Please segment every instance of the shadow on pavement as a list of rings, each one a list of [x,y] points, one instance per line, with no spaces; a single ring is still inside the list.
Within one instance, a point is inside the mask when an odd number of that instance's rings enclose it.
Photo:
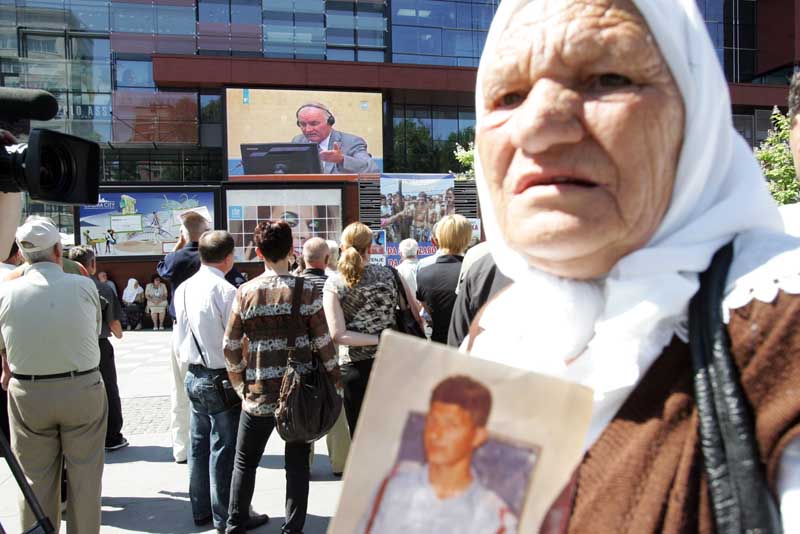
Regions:
[[[174,462],[171,447],[155,446],[134,446],[133,445],[111,452],[107,452],[105,456],[105,464],[112,464],[142,461],[149,462]]]
[[[304,534],[325,534],[331,519],[330,517],[316,516],[317,515],[307,514],[304,529]],[[280,531],[280,527],[283,523],[285,518],[282,516],[270,517],[269,528],[262,528],[247,532],[262,532],[265,534],[269,534]]]
[[[185,534],[214,531],[212,525],[200,527],[195,526],[192,519],[191,509],[187,493],[160,492],[165,496],[148,498],[136,497],[102,497],[102,525],[135,532],[174,534]]]

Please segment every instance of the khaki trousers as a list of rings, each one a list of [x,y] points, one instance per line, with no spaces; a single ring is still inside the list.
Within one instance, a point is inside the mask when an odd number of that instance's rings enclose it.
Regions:
[[[343,473],[350,447],[351,441],[350,433],[344,409],[342,408],[340,415],[336,422],[329,432],[325,437],[327,447],[330,461],[333,473],[338,474]],[[309,465],[313,465],[314,453],[313,446],[311,449]]]
[[[101,516],[101,488],[104,463],[104,449],[108,410],[104,384],[98,371],[86,375],[70,378],[34,381],[11,379],[8,391],[12,449],[45,514],[49,517],[56,531],[60,529],[61,513],[60,509],[62,457],[68,470],[67,534],[95,534],[100,532]],[[36,521],[31,509],[20,495],[21,530],[29,529]]]
[[[179,354],[174,353],[172,341],[170,347],[170,357],[172,376],[171,392],[170,396],[171,404],[170,423],[173,451],[173,457],[175,461],[186,462],[188,457],[190,414],[190,406],[185,384],[186,375],[188,370],[188,364],[181,361]],[[174,329],[172,335],[177,335]]]

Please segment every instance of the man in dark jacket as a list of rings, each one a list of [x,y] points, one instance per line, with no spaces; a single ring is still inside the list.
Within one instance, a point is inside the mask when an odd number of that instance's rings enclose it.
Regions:
[[[181,237],[173,249],[157,266],[157,272],[160,277],[171,283],[173,295],[182,283],[196,273],[200,267],[200,260],[198,248],[198,242],[203,233],[209,229],[209,222],[200,214],[193,212],[187,212],[182,217]],[[171,349],[171,363],[173,378],[171,397],[171,419],[170,424],[173,446],[173,457],[177,463],[186,463],[189,440],[189,403],[184,384],[188,365],[181,362],[177,354]],[[169,304],[169,314],[175,318],[174,301]]]

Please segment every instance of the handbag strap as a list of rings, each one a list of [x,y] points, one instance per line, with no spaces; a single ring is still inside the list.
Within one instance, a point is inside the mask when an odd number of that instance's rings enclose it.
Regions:
[[[392,271],[399,297],[398,300],[398,305],[401,311],[409,310],[409,306],[405,290],[405,286],[403,284],[398,271],[393,267],[389,266],[389,269]]]
[[[300,313],[301,303],[304,285],[304,277],[294,277],[294,288],[292,298],[292,305],[290,321],[289,333],[287,341],[288,353],[288,359],[292,358],[296,345],[296,340],[301,334],[303,330],[300,319]]]
[[[742,389],[738,369],[730,353],[730,337],[721,316],[728,272],[733,255],[733,244],[729,243],[715,253],[708,271],[700,275],[700,289],[690,302],[689,313],[689,337],[694,375],[694,387],[699,416],[699,428],[705,471],[708,478],[711,502],[718,532],[722,534],[746,533],[777,534],[782,532],[780,515],[765,478],[754,433],[754,420],[751,407]]]
[[[208,363],[205,357],[201,346],[198,341],[197,337],[195,335],[189,318],[188,309],[186,305],[186,294],[187,290],[184,286],[183,300],[184,308],[184,312],[186,315],[186,319],[191,335],[205,367],[209,369]]]

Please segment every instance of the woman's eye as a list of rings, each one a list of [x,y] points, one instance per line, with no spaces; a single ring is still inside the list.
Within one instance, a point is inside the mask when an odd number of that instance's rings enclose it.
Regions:
[[[501,108],[515,107],[525,100],[526,95],[520,92],[513,92],[504,94],[497,99],[497,106]]]
[[[614,73],[606,73],[595,77],[592,81],[590,85],[592,89],[603,90],[615,89],[629,86],[633,84],[632,80],[626,76]]]

